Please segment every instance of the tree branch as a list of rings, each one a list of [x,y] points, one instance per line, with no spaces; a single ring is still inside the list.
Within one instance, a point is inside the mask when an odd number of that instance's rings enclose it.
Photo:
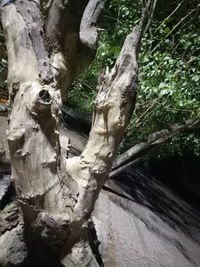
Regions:
[[[82,43],[83,44],[90,49],[96,51],[97,45],[98,36],[98,32],[97,23],[104,6],[104,1],[100,0],[95,0],[97,1],[89,1],[89,2],[85,10],[81,21],[80,30],[80,39]]]
[[[98,34],[98,30],[96,26],[100,15],[104,5],[104,0],[83,0],[85,1],[77,0],[71,0],[64,2],[61,0],[52,0],[50,4],[46,25],[46,34],[48,41],[49,48],[53,53],[53,58],[57,58],[57,54],[59,54],[58,60],[54,64],[59,65],[60,59],[64,63],[62,79],[62,97],[65,98],[65,91],[69,89],[73,81],[81,72],[85,70],[92,61],[96,53]]]
[[[185,121],[181,123],[177,123],[170,126],[169,128],[161,130],[151,134],[147,137],[146,141],[137,144],[121,155],[117,157],[117,158],[114,163],[112,168],[112,172],[110,173],[110,177],[114,177],[114,174],[118,173],[118,169],[122,167],[121,166],[126,164],[141,157],[151,149],[165,142],[171,138],[172,137],[186,130],[190,130],[195,128],[200,125],[200,118],[194,118]]]
[[[43,25],[39,8],[38,4],[33,1],[19,1],[17,0],[13,3],[9,2],[1,8],[1,15],[3,27],[5,34],[8,53],[8,85],[10,96],[11,101],[14,96],[19,88],[19,82],[34,81],[38,81],[40,80],[44,83],[52,81],[52,72],[50,67],[48,55],[45,48],[44,39]]]
[[[157,0],[154,0],[150,9],[149,14],[148,21],[144,30],[144,34],[147,32],[151,24],[151,22],[153,18],[157,3]]]
[[[107,178],[123,131],[127,124],[135,104],[137,77],[137,72],[138,68],[137,63],[137,58],[139,49],[141,34],[141,30],[139,27],[135,27],[132,33],[127,36],[127,37],[114,67],[111,71],[105,69],[101,74],[99,80],[98,92],[95,102],[94,100],[93,122],[87,145],[80,157],[77,157],[67,160],[66,165],[67,172],[72,177],[82,177],[79,181],[80,192],[75,209],[75,213],[80,217],[85,219],[89,217],[94,206],[95,201],[103,184]]]
[[[77,203],[74,208],[75,213],[77,218],[84,220],[89,218],[94,207],[95,202],[102,186],[107,179],[123,132],[132,114],[135,104],[138,75],[138,57],[142,35],[145,24],[145,15],[149,7],[145,7],[142,11],[140,22],[127,37],[122,48],[120,53],[112,70],[106,69],[100,73],[98,85],[98,93],[94,102],[93,119],[92,126],[86,147],[80,157],[71,158],[66,161],[66,170],[70,177],[73,177],[76,181],[79,176],[78,185],[79,183],[79,195],[77,199]]]

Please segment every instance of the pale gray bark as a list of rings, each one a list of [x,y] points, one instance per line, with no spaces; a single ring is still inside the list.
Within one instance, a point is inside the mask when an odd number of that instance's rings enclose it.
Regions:
[[[96,52],[98,37],[98,32],[97,23],[104,5],[105,0],[70,0],[66,1],[58,0],[52,0],[49,4],[49,9],[45,26],[49,49],[52,53],[52,58],[54,58],[54,67],[61,69],[61,74],[58,76],[61,81],[61,86],[62,98],[64,99],[66,95],[66,91],[70,88],[74,79],[87,68],[94,58]]]
[[[135,103],[138,65],[137,60],[146,11],[143,11],[141,22],[127,37],[113,69],[102,71],[99,78],[97,98],[94,102],[93,122],[87,145],[79,157],[68,158],[69,138],[61,138],[60,133],[61,94],[64,99],[65,89],[69,89],[73,80],[89,65],[95,55],[98,33],[96,23],[103,7],[103,1],[98,0],[82,1],[78,0],[72,1],[50,0],[46,23],[44,28],[38,4],[34,1],[17,0],[13,3],[9,3],[1,8],[2,22],[6,38],[8,54],[8,83],[10,98],[10,120],[8,132],[8,140],[12,170],[12,178],[15,184],[18,202],[23,214],[23,218],[0,236],[0,263],[5,266],[10,266],[12,262],[5,259],[18,258],[19,250],[10,249],[17,237],[25,235],[27,240],[16,241],[21,250],[25,251],[28,244],[31,259],[35,261],[35,266],[44,266],[40,261],[42,248],[49,248],[51,257],[55,256],[56,260],[64,266],[99,266],[91,250],[88,239],[88,222],[102,186],[106,182],[122,135],[132,113]],[[157,134],[135,149],[134,153],[141,151],[164,140],[163,134]],[[19,264],[25,264],[26,251]],[[53,266],[53,262],[48,262],[48,267]],[[173,131],[180,131],[180,127]]]
[[[38,4],[33,1],[23,1],[17,0],[13,3],[3,6],[1,10],[2,22],[6,38],[8,53],[8,82],[10,97],[10,120],[8,132],[8,141],[10,153],[12,172],[12,178],[15,184],[18,202],[22,210],[26,237],[28,242],[37,247],[49,246],[54,254],[64,266],[96,266],[97,264],[88,242],[88,222],[101,188],[108,176],[119,143],[124,129],[132,112],[135,102],[135,94],[137,78],[137,58],[141,36],[141,27],[135,27],[126,40],[113,69],[103,71],[100,76],[97,95],[94,105],[93,123],[88,142],[81,156],[67,159],[68,139],[61,144],[59,123],[61,104],[61,91],[69,86],[69,77],[72,81],[75,76],[87,66],[84,49],[88,49],[94,52],[97,39],[97,31],[92,22],[98,19],[102,6],[101,1],[69,1],[65,4],[52,1],[49,10],[45,33]],[[39,258],[37,254],[30,259],[36,260],[35,265],[40,265]],[[84,67],[78,65],[83,57]],[[87,20],[87,13],[92,12],[91,18]],[[62,26],[63,18],[68,24]],[[48,43],[44,42],[46,33]],[[7,249],[4,253],[10,253]],[[42,250],[38,248],[38,252]]]

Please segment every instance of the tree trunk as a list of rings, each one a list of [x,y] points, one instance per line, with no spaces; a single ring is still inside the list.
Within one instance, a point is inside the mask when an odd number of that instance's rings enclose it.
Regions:
[[[97,29],[93,26],[99,16],[103,1],[96,0],[84,1],[52,1],[47,16],[47,21],[44,27],[38,1],[17,0],[13,3],[6,1],[1,9],[2,23],[6,38],[8,54],[8,83],[10,99],[10,111],[8,137],[12,171],[12,177],[14,181],[17,194],[17,201],[24,217],[9,231],[5,231],[0,239],[0,261],[2,266],[13,266],[13,258],[17,258],[20,249],[27,250],[27,257],[23,256],[15,266],[99,266],[90,247],[88,235],[88,222],[101,188],[107,179],[120,140],[134,107],[137,76],[137,58],[141,35],[141,27],[135,27],[131,34],[127,36],[124,45],[113,69],[103,71],[100,76],[97,95],[94,105],[93,122],[88,142],[83,152],[79,157],[67,158],[69,146],[68,141],[61,146],[59,125],[61,110],[61,93],[64,89],[69,87],[73,79],[90,63],[95,52],[97,39]],[[10,239],[6,247],[2,240]],[[93,16],[86,18],[91,11]],[[86,56],[85,49],[91,53]],[[13,249],[16,243],[19,249]]]

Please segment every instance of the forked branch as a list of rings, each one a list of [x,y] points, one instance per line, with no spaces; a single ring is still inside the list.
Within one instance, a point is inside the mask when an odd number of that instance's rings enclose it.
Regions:
[[[141,30],[137,25],[127,37],[114,67],[111,71],[105,70],[101,73],[99,81],[98,92],[96,99],[94,102],[93,122],[87,145],[80,157],[77,157],[67,160],[66,165],[67,173],[75,179],[79,176],[79,196],[75,208],[75,212],[81,219],[86,219],[91,215],[96,199],[103,184],[107,179],[119,142],[120,142],[123,131],[127,124],[135,104],[138,65],[137,64],[137,58],[139,49],[141,34]]]

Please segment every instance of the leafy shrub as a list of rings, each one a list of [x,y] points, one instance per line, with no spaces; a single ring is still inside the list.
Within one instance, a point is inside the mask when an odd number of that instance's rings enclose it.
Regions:
[[[131,120],[120,148],[121,152],[141,141],[149,134],[155,131],[161,130],[171,124],[200,115],[200,59],[199,55],[200,50],[199,9],[198,2],[194,0],[188,5],[187,1],[183,2],[179,1],[174,2],[172,6],[160,1],[155,12],[155,15],[149,30],[145,35],[142,41],[142,45],[140,57],[140,77],[136,108]],[[96,59],[87,71],[75,82],[74,87],[69,96],[68,103],[79,111],[83,110],[91,117],[91,104],[96,94],[95,89],[99,70],[107,66],[112,67],[119,52],[122,44],[126,36],[138,20],[139,15],[138,11],[137,3],[130,1],[120,0],[122,1],[113,0],[106,3],[105,16],[102,26],[104,29],[101,34]],[[166,144],[162,145],[160,149],[150,155],[160,156],[188,153],[199,155],[200,147],[198,133],[185,133],[173,138]],[[173,15],[173,10],[177,10]]]

